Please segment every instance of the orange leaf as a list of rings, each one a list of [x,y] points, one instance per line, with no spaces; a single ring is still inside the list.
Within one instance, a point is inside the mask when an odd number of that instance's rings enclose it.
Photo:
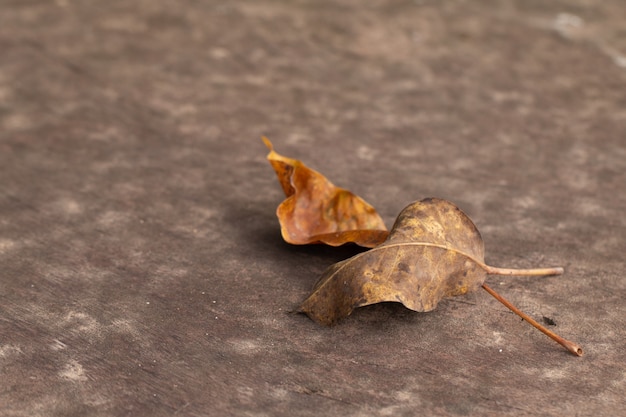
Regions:
[[[324,243],[333,246],[337,246],[350,242],[369,248],[375,247],[386,239],[388,232],[381,218],[372,206],[359,197],[347,190],[334,186],[328,179],[318,172],[309,168],[298,160],[282,156],[274,151],[273,146],[267,138],[261,137],[270,151],[267,158],[274,169],[287,198],[278,206],[277,211],[283,238],[287,243],[296,244]]]

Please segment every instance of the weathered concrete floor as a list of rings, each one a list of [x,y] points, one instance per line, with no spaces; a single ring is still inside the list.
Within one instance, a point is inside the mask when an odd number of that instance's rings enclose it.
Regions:
[[[232,1],[164,1],[3,0],[0,5],[0,237],[0,414],[4,416],[290,416],[477,415],[616,416],[626,408],[626,307],[626,33],[623,25],[624,1],[373,1]],[[483,291],[442,303],[435,312],[419,315],[393,303],[363,308],[334,328],[321,328],[306,317],[290,313],[329,264],[354,254],[355,248],[291,247],[281,241],[274,211],[282,196],[259,137],[268,134],[279,152],[302,159],[377,207],[389,225],[408,202],[434,195],[452,200],[472,217],[484,236],[488,263],[509,267],[565,266],[565,276],[542,278],[490,278],[489,283],[535,318],[551,317],[557,332],[582,344],[586,356],[577,359],[513,315]]]

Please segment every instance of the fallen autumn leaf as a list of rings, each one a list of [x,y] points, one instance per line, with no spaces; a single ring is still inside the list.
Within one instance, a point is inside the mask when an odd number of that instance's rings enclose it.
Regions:
[[[275,171],[287,198],[278,207],[276,212],[281,226],[281,234],[286,242],[299,245],[314,243],[323,243],[333,246],[337,246],[351,242],[364,247],[372,248],[383,242],[389,234],[381,218],[373,207],[352,192],[335,186],[324,176],[318,172],[309,168],[301,161],[283,156],[274,151],[273,146],[267,138],[263,137],[264,142],[270,151],[267,157]]]
[[[518,310],[483,283],[489,274],[513,275],[554,275],[563,273],[562,268],[524,269],[498,268],[486,265],[484,261],[484,244],[479,232],[469,217],[453,204],[445,200],[430,198],[411,204],[400,213],[387,240],[378,247],[333,265],[325,271],[309,296],[300,306],[300,310],[319,323],[329,325],[350,314],[357,307],[388,301],[400,302],[411,310],[425,312],[433,310],[442,298],[460,295],[483,288],[533,325],[577,355],[582,355],[582,350],[578,346],[555,335]]]

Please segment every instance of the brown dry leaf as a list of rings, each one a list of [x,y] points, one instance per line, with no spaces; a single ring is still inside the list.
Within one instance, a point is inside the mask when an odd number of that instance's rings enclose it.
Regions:
[[[307,167],[301,161],[283,156],[274,151],[273,146],[267,138],[263,137],[263,141],[270,150],[267,157],[275,171],[287,198],[278,206],[277,211],[283,238],[287,243],[296,244],[324,243],[333,246],[337,246],[350,242],[366,247],[372,248],[383,242],[389,234],[382,220],[374,208],[359,197],[347,190],[335,186],[320,173]]]
[[[311,295],[302,303],[300,310],[319,323],[329,325],[348,315],[357,307],[388,301],[400,302],[410,309],[421,312],[432,311],[442,298],[464,294],[480,288],[488,274],[527,275],[546,275],[562,273],[560,268],[529,270],[516,270],[490,267],[484,263],[484,244],[479,232],[469,217],[453,204],[445,200],[432,198],[413,203],[403,210],[398,217],[387,240],[378,247],[333,265],[326,271],[316,285]]]

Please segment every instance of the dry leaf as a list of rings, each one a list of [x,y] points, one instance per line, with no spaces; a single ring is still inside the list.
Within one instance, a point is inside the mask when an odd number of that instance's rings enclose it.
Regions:
[[[426,199],[410,205],[401,212],[387,240],[378,247],[331,266],[323,275],[316,285],[312,293],[301,305],[301,310],[317,322],[328,325],[349,314],[357,307],[388,301],[400,302],[410,309],[421,312],[432,311],[442,298],[464,294],[478,289],[484,282],[488,274],[524,274],[529,270],[514,270],[490,267],[484,263],[484,245],[479,232],[470,219],[458,208],[448,201],[439,199]],[[559,269],[533,270],[544,275],[563,272]]]
[[[263,137],[263,141],[270,150],[267,157],[275,171],[287,198],[278,206],[277,213],[281,227],[281,231],[284,241],[293,244],[325,243],[334,247],[350,242],[366,247],[372,248],[383,242],[389,234],[382,220],[374,208],[359,197],[347,190],[335,186],[319,172],[309,168],[298,160],[285,157],[275,152],[271,143],[267,138]]]
[[[518,309],[484,283],[488,274],[511,275],[554,275],[563,273],[563,268],[513,269],[491,267],[484,263],[484,245],[479,232],[471,220],[456,206],[445,200],[430,198],[411,204],[400,213],[387,240],[378,247],[333,265],[325,271],[312,293],[301,305],[300,310],[319,323],[329,325],[348,315],[357,307],[388,301],[400,302],[410,309],[422,312],[432,311],[442,298],[465,294],[481,287],[522,318],[577,356],[583,356],[583,351],[579,345],[563,338],[542,326],[536,321]]]

